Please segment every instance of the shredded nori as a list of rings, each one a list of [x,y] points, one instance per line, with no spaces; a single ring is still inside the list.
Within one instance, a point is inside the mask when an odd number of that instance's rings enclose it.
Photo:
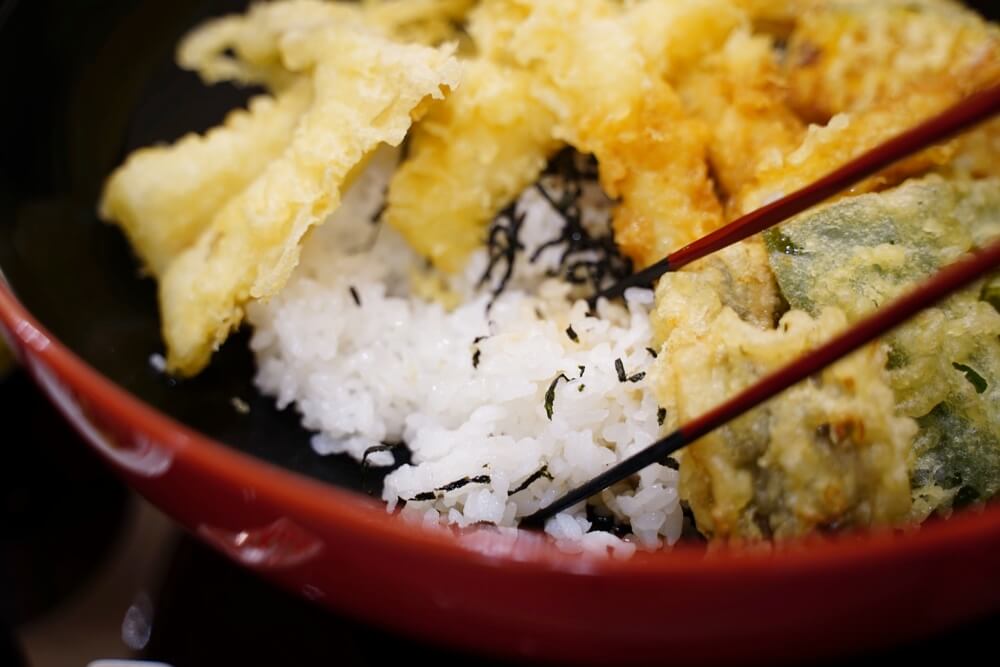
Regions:
[[[551,383],[545,393],[544,404],[545,409],[548,419],[551,421],[553,413],[555,393],[556,386],[560,379],[569,382],[570,379],[564,374],[560,373]]]
[[[409,501],[424,501],[436,499],[438,493],[448,492],[462,488],[470,484],[487,484],[491,482],[491,476],[483,474],[471,477],[467,476],[436,488],[434,490],[422,492],[409,499]]]
[[[549,480],[554,479],[547,469],[547,465],[543,465],[541,468],[528,477],[514,489],[508,492],[508,497],[509,497],[524,490],[539,479],[544,477]]]
[[[566,330],[566,333],[570,340],[576,343],[579,343],[579,337],[571,325],[569,325]]]
[[[584,365],[579,365],[578,367],[580,374],[579,372],[579,376],[581,379],[584,375],[586,368]]]
[[[953,368],[963,373],[968,381],[973,385],[977,394],[981,394],[985,392],[988,387],[988,382],[976,371],[972,368],[964,364],[953,362],[952,364]]]
[[[585,183],[598,181],[597,161],[591,156],[582,156],[570,147],[560,152],[550,162],[544,174],[559,177],[563,186],[562,192],[558,195],[545,187],[541,181],[535,184],[536,189],[563,220],[563,226],[558,235],[539,246],[529,259],[534,262],[548,249],[562,247],[557,274],[561,274],[566,281],[575,284],[588,284],[595,294],[608,284],[621,280],[633,272],[632,261],[621,254],[610,230],[600,236],[594,236],[582,223],[581,199]]]
[[[647,352],[651,355],[654,359],[657,358],[658,354],[654,348],[650,347],[646,347]]]
[[[363,453],[361,464],[364,469],[371,466],[367,459],[373,454],[380,452],[392,452],[402,445],[399,443],[382,443],[383,444],[368,447]]]
[[[446,492],[456,490],[472,483],[481,484],[490,483],[491,477],[485,474],[472,477],[465,477],[460,479],[436,488],[435,491]]]
[[[578,387],[578,392],[581,393],[583,392],[585,388],[585,384],[583,384],[581,383]]]
[[[671,456],[666,456],[661,462],[662,465],[673,470],[678,471],[680,467],[679,463],[676,459]]]
[[[626,383],[624,382],[636,383],[640,381],[645,377],[646,373],[643,371],[638,372],[630,376],[626,374],[623,362],[620,358],[615,358],[614,365],[619,382]]]
[[[657,411],[657,421],[659,426],[663,426],[666,416],[667,412],[665,408],[659,407]]]
[[[568,147],[555,156],[548,165],[541,180],[534,185],[536,189],[562,219],[562,227],[556,236],[540,245],[528,259],[535,263],[546,250],[561,248],[558,266],[552,273],[575,285],[588,285],[593,293],[632,274],[633,268],[632,261],[621,253],[610,230],[595,237],[583,224],[581,201],[586,183],[598,181],[596,161],[592,156],[583,156]],[[487,235],[488,264],[477,285],[478,289],[491,282],[492,295],[487,311],[508,285],[514,270],[518,253],[525,249],[519,237],[525,214],[516,212],[516,200],[499,212],[491,222]],[[562,186],[559,193],[551,191],[542,183],[546,176],[559,178]],[[502,265],[499,280],[494,281],[494,273]],[[536,310],[539,319],[545,318]]]
[[[707,539],[699,530],[692,510],[686,501],[681,500],[680,505],[683,517],[682,530],[682,538],[694,542],[706,543]]]
[[[474,350],[472,358],[472,364],[474,369],[478,367],[481,357],[481,350],[477,346]],[[489,337],[485,335],[475,337],[473,341],[473,346],[476,346],[482,341]]]
[[[360,296],[356,288],[352,285],[353,286],[349,286],[349,291],[353,300],[357,306],[361,307],[361,301]]]
[[[491,281],[495,269],[503,263],[503,267],[499,281],[492,286],[491,297],[487,307],[487,313],[491,309],[496,299],[504,290],[512,277],[518,251],[525,248],[519,239],[519,235],[525,216],[516,212],[516,201],[503,209],[491,222],[487,238],[487,248],[489,256],[488,264],[477,284],[478,290]]]
[[[632,532],[630,524],[616,522],[615,517],[610,514],[598,513],[595,507],[588,504],[586,507],[586,516],[591,525],[589,532],[606,532],[611,533],[620,538],[622,538]]]
[[[361,474],[362,488],[370,495],[375,495],[375,489],[369,487],[370,473],[372,466],[368,460],[371,455],[380,452],[391,452],[394,460],[390,466],[385,466],[379,467],[382,476],[402,465],[409,460],[409,451],[404,443],[389,443],[383,442],[383,443],[369,447],[364,451],[361,461]]]

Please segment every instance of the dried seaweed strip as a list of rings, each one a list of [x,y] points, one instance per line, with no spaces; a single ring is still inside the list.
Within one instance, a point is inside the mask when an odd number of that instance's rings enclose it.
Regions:
[[[512,496],[526,489],[538,480],[544,477],[549,480],[554,479],[548,470],[547,465],[543,465],[540,469],[533,473],[514,489],[508,492],[508,497]]]
[[[487,312],[491,309],[495,301],[506,288],[513,275],[518,252],[525,248],[519,237],[520,231],[524,221],[524,213],[516,213],[516,205],[512,203],[502,210],[491,222],[487,238],[488,264],[477,283],[477,289],[480,289],[492,281],[494,273],[499,267],[501,271],[499,280],[491,285],[491,297],[487,306]]]
[[[555,392],[557,385],[560,380],[571,381],[565,374],[560,373],[550,384],[545,393],[544,402],[544,406],[548,419],[551,420],[553,415],[554,407]]]

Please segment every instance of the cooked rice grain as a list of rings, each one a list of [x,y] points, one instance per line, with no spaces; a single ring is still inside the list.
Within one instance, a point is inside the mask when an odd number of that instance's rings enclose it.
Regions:
[[[347,194],[340,210],[307,241],[300,266],[284,290],[268,302],[253,304],[248,313],[255,330],[252,343],[258,362],[257,385],[282,407],[295,403],[305,427],[314,431],[313,448],[321,454],[346,453],[360,461],[366,449],[387,442],[404,441],[412,451],[412,461],[387,475],[382,496],[390,508],[425,521],[443,520],[463,526],[485,522],[507,527],[656,439],[659,433],[658,408],[645,380],[619,383],[614,363],[619,357],[632,375],[649,370],[651,291],[630,290],[625,305],[601,303],[599,317],[588,316],[585,301],[571,298],[571,286],[545,275],[558,256],[529,265],[530,252],[556,234],[562,221],[531,188],[518,201],[518,211],[526,213],[515,278],[487,313],[488,288],[477,294],[474,285],[486,263],[485,250],[474,257],[464,275],[451,278],[448,288],[463,297],[453,310],[411,294],[411,278],[425,265],[391,228],[372,224],[395,160],[393,153],[381,153]],[[651,549],[680,536],[682,517],[676,489],[678,473],[656,464],[598,500],[634,532],[633,541]],[[564,549],[607,551],[627,556],[635,546],[608,533],[592,532],[582,505],[550,521],[546,529]],[[554,388],[551,420],[545,410],[545,392],[560,373],[568,377]],[[390,465],[391,453],[380,451],[367,459],[373,465]],[[544,466],[549,472],[518,492],[510,493]],[[580,342],[565,335],[571,325]]]

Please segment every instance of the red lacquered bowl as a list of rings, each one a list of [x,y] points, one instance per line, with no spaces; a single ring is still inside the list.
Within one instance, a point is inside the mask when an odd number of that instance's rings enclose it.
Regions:
[[[576,662],[772,663],[887,646],[1000,610],[1000,580],[994,567],[1000,551],[1000,508],[964,514],[903,535],[887,532],[797,544],[773,553],[705,550],[693,545],[623,561],[564,553],[544,537],[529,532],[512,539],[484,529],[461,532],[422,528],[387,514],[382,504],[364,494],[367,483],[353,463],[313,455],[293,414],[281,413],[251,389],[252,364],[241,337],[226,345],[203,377],[177,385],[150,369],[147,357],[160,348],[152,283],[141,280],[118,232],[95,221],[92,210],[102,179],[129,148],[213,123],[240,95],[232,89],[199,90],[194,79],[164,65],[179,33],[206,12],[204,2],[111,2],[83,17],[53,3],[34,0],[17,8],[0,37],[0,78],[11,91],[33,91],[32,106],[5,105],[0,120],[6,143],[0,189],[0,326],[32,377],[87,440],[134,488],[206,542],[246,567],[320,604],[413,636],[474,651]],[[16,57],[40,40],[47,44],[46,61],[27,72]],[[249,416],[231,409],[233,396],[251,402]]]

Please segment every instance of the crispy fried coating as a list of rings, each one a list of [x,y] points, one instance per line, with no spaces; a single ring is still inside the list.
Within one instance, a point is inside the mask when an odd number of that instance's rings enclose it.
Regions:
[[[474,4],[474,0],[366,0],[360,3],[334,2],[319,0],[279,0],[253,4],[245,14],[233,14],[204,22],[183,39],[177,51],[177,62],[183,68],[198,72],[206,83],[232,81],[243,84],[261,84],[277,91],[295,81],[296,75],[283,60],[281,42],[291,34],[338,27],[369,33],[374,32],[403,41],[433,45],[460,38],[460,22]]]
[[[954,143],[955,153],[951,160],[938,170],[942,173],[953,178],[1000,178],[1000,118],[995,118],[970,131],[959,136]]]
[[[773,328],[785,305],[770,267],[763,238],[757,236],[725,249],[706,258],[691,268],[715,282],[713,286],[725,306],[729,307],[746,322],[763,329]]]
[[[733,214],[745,213],[807,184],[867,150],[952,105],[970,93],[996,80],[1000,71],[1000,31],[964,8],[941,0],[863,2],[852,0],[814,1],[797,14],[784,65],[790,88],[789,103],[797,112],[826,125],[812,126],[799,147],[782,157],[775,151],[759,162],[756,175],[736,195],[731,207]],[[989,129],[982,129],[962,139],[928,149],[889,168],[851,189],[853,194],[890,187],[910,176],[937,169],[955,173],[992,174]],[[952,159],[964,166],[951,168]],[[777,3],[768,9],[777,11]]]
[[[443,102],[434,106],[411,133],[407,158],[394,173],[389,190],[385,220],[402,233],[412,247],[433,261],[436,267],[449,271],[460,270],[470,252],[482,245],[489,220],[524,189],[536,181],[550,156],[561,145],[554,137],[555,116],[536,94],[534,74],[479,58],[464,61],[462,85]]]
[[[823,122],[838,113],[862,109],[912,93],[925,81],[945,78],[974,81],[991,76],[1000,55],[1000,30],[958,3],[945,0],[829,0],[809,7],[798,15],[788,46],[787,62],[793,106],[808,119]]]
[[[314,31],[337,26],[357,28],[367,33],[372,31],[372,27],[365,23],[359,7],[351,4],[316,0],[284,0],[275,2],[253,4],[246,13],[229,15],[204,22],[182,40],[177,50],[176,59],[179,66],[197,72],[207,84],[230,80],[242,84],[259,84],[278,90],[291,84],[297,78],[284,61],[280,42],[290,34]]]
[[[361,4],[366,18],[372,23],[381,27],[394,37],[404,41],[432,45],[437,45],[450,41],[462,39],[461,25],[468,13],[476,3],[476,0],[362,0]]]
[[[793,306],[814,312],[826,305],[838,306],[854,322],[967,251],[982,246],[1000,235],[1000,181],[949,181],[937,176],[928,176],[880,193],[847,198],[801,215],[766,233],[771,265],[779,277],[783,294]]]
[[[949,84],[934,83],[920,88],[902,99],[882,103],[864,111],[839,114],[824,126],[810,126],[801,144],[793,151],[782,158],[776,154],[761,164],[752,182],[748,183],[736,197],[735,213],[746,213],[805,186],[866,151],[941,111],[962,99],[962,91]],[[932,168],[946,164],[954,154],[954,144],[950,143],[932,147],[899,162],[851,188],[848,194],[857,194],[895,185],[909,176],[923,173]]]
[[[713,538],[750,540],[799,536],[816,529],[893,523],[906,518],[911,507],[908,473],[915,423],[895,414],[895,399],[889,386],[884,346],[870,345],[689,446],[681,454],[680,491],[694,513],[700,531]],[[814,319],[800,310],[784,314],[777,329],[762,328],[746,321],[723,301],[725,294],[711,272],[694,270],[664,275],[658,286],[653,325],[664,343],[653,370],[654,390],[668,417],[668,430],[700,415],[763,376],[817,346],[846,325],[846,317],[836,309],[825,310]]]
[[[634,102],[631,115],[616,122],[601,123],[595,130],[594,141],[585,143],[598,158],[602,185],[611,197],[620,197],[621,203],[615,210],[612,222],[616,241],[622,250],[641,267],[650,264],[673,251],[719,227],[723,222],[722,209],[708,174],[706,155],[708,132],[703,124],[685,114],[674,92],[664,87]]]
[[[248,185],[285,149],[302,113],[310,104],[312,91],[308,81],[303,80],[275,97],[264,95],[252,99],[247,110],[237,110],[229,114],[223,124],[202,135],[190,134],[171,145],[143,148],[131,154],[126,162],[113,173],[107,182],[100,205],[100,216],[105,220],[118,222],[147,270],[155,276],[160,276],[177,255],[194,243],[219,208]]]
[[[472,39],[478,55],[491,61],[512,66],[524,65],[512,48],[512,42],[515,33],[532,12],[532,0],[485,0],[477,5],[469,14],[466,28]]]
[[[828,306],[836,306],[853,322],[908,289],[960,255],[1000,237],[1000,180],[949,181],[933,176],[920,180],[912,180],[892,190],[844,199],[799,217],[767,235],[771,263],[784,295],[792,306],[815,313]],[[890,380],[900,413],[917,419],[920,429],[915,445],[914,489],[916,519],[922,519],[932,511],[949,509],[954,502],[986,499],[1000,491],[1000,351],[1000,315],[977,284],[928,309],[887,336],[890,347]]]
[[[900,360],[891,375],[900,411],[917,417],[920,431],[914,447],[916,459],[912,474],[915,520],[922,520],[932,512],[947,513],[954,508],[974,502],[984,502],[1000,493],[1000,416],[996,413],[1000,399],[1000,315],[994,307],[978,297],[979,285],[963,291],[937,307],[925,310],[909,325],[899,330],[892,339],[893,351]]]
[[[762,165],[778,163],[798,146],[805,133],[805,126],[788,105],[787,82],[777,60],[771,38],[741,30],[733,31],[719,50],[705,57],[695,67],[679,72],[677,86],[687,108],[710,127],[709,157],[716,180],[727,198],[735,195],[752,182]]]
[[[323,221],[339,204],[341,186],[369,152],[382,143],[399,145],[411,124],[411,114],[426,97],[442,98],[445,89],[456,86],[460,68],[448,51],[395,43],[351,29],[326,28],[291,33],[282,40],[282,58],[291,71],[310,71],[314,101],[301,118],[286,149],[249,186],[222,206],[198,240],[167,267],[160,280],[160,302],[169,371],[190,376],[203,368],[213,351],[242,320],[243,306],[248,300],[268,297],[281,289],[298,260],[300,243],[309,228]]]
[[[630,6],[624,15],[624,20],[645,60],[669,78],[676,77],[718,50],[734,30],[748,27],[748,16],[731,0],[644,0]]]
[[[472,12],[469,30],[477,44],[491,57],[516,64],[537,74],[551,108],[557,115],[556,135],[582,152],[594,154],[599,164],[601,183],[608,195],[622,200],[612,219],[617,242],[624,252],[642,266],[722,224],[722,211],[709,178],[706,160],[707,131],[703,123],[688,116],[675,92],[661,76],[659,65],[648,61],[620,6],[605,0],[587,0],[571,3],[548,0],[495,0]],[[646,35],[645,49],[653,49]]]
[[[794,28],[798,16],[812,7],[825,5],[830,0],[733,0],[734,4],[744,11],[751,19],[755,32],[786,40]]]

